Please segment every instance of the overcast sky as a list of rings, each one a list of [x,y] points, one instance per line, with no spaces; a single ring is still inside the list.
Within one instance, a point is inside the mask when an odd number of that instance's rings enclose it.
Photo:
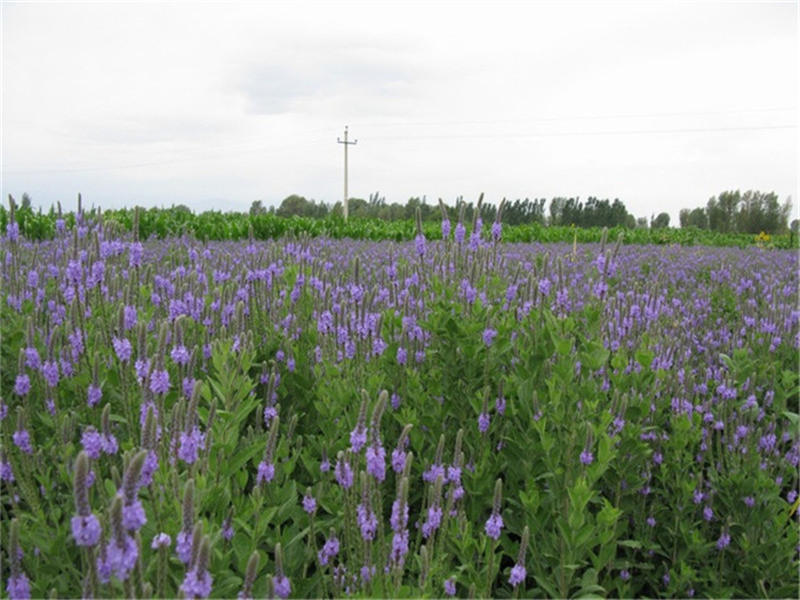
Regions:
[[[475,200],[482,191],[488,200],[564,196],[620,198],[637,217],[668,211],[676,225],[679,208],[704,205],[709,197],[727,189],[758,189],[797,199],[798,83],[797,6],[796,2],[581,2],[499,3],[378,1],[353,3],[164,3],[2,4],[2,194],[30,194],[35,204],[74,207],[78,191],[89,205],[107,207],[185,204],[194,209],[246,210],[256,198],[271,206],[292,193],[332,203],[343,195],[343,146],[336,143],[347,123],[358,144],[350,147],[350,197],[367,197],[378,190],[388,201],[405,203],[410,196]]]

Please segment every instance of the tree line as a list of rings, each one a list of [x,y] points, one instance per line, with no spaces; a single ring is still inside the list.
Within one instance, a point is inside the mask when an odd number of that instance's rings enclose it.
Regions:
[[[618,198],[611,200],[590,196],[584,202],[578,197],[553,197],[549,202],[544,198],[526,198],[505,202],[501,217],[501,222],[511,225],[531,224],[585,227],[614,227],[662,229],[670,226],[670,215],[663,211],[649,219],[632,215]],[[680,228],[695,228],[722,233],[780,234],[789,231],[790,198],[781,204],[776,194],[750,190],[743,193],[737,190],[723,192],[711,198],[704,207],[682,209],[679,214]],[[349,216],[360,218],[376,218],[387,221],[396,221],[414,219],[418,208],[423,222],[441,219],[442,213],[439,204],[429,203],[426,198],[412,197],[405,204],[389,203],[377,192],[367,198],[350,198],[348,205]],[[279,216],[298,216],[318,218],[342,214],[342,202],[331,205],[294,194],[284,199],[278,207],[265,208],[261,201],[254,201],[249,214],[273,213]],[[476,203],[464,201],[460,196],[453,205],[443,205],[448,217],[452,222],[461,218],[471,223],[478,208]],[[480,207],[480,216],[485,223],[495,220],[498,207],[484,202]],[[792,223],[792,229],[797,230],[797,220]]]
[[[709,199],[705,207],[699,207],[692,209],[684,208],[679,212],[680,227],[691,227],[723,233],[744,233],[757,234],[761,232],[772,234],[785,233],[789,228],[788,220],[791,210],[791,201],[789,197],[782,205],[774,192],[765,193],[753,190],[742,193],[738,190],[723,192]],[[792,222],[792,230],[796,232],[798,223],[796,219]]]
[[[505,202],[500,218],[504,224],[515,225],[531,224],[588,227],[647,227],[647,221],[643,219],[638,220],[628,212],[624,204],[618,199],[613,200],[590,197],[583,201],[576,197],[557,197],[550,200],[549,207],[545,198],[528,198]],[[412,197],[404,205],[396,202],[387,203],[385,198],[376,193],[370,195],[369,199],[351,198],[348,202],[348,216],[359,218],[375,218],[390,221],[414,219],[418,208],[423,221],[441,220],[443,209],[451,221],[456,222],[460,217],[466,222],[472,221],[478,208],[477,203],[464,201],[460,196],[453,206],[428,203],[426,198]],[[342,214],[342,202],[331,205],[294,194],[284,199],[278,207],[265,208],[261,201],[254,201],[250,208],[250,215],[273,213],[279,216],[299,216],[317,218]],[[498,207],[492,204],[480,203],[480,218],[486,223],[496,220]]]
[[[791,197],[782,204],[774,192],[766,193],[754,190],[743,192],[738,190],[723,192],[709,199],[705,207],[681,209],[679,215],[680,228],[693,228],[721,233],[771,234],[798,233],[800,222],[796,218],[789,224],[791,209]],[[636,218],[628,212],[623,202],[616,198],[612,201],[591,196],[584,201],[577,197],[553,197],[548,203],[546,198],[520,199],[505,202],[501,215],[501,222],[510,225],[532,224],[589,228],[594,227],[623,227],[631,229],[664,229],[670,226],[670,215],[664,211],[650,218]],[[418,208],[423,221],[435,221],[441,219],[443,209],[451,221],[456,222],[461,218],[467,223],[472,222],[479,204],[464,201],[463,197],[457,198],[454,206],[428,203],[427,198],[412,197],[405,204],[389,203],[378,193],[373,193],[368,200],[353,197],[349,201],[349,215],[358,218],[375,218],[387,221],[404,221],[414,219]],[[279,206],[265,207],[260,200],[253,202],[249,211],[250,215],[273,214],[283,217],[298,216],[319,219],[342,214],[342,203],[328,204],[295,194],[285,197]],[[486,223],[496,220],[498,206],[480,202],[480,217]],[[31,197],[24,192],[21,204],[23,210],[31,208]],[[191,213],[191,209],[184,205],[172,206],[173,211]]]

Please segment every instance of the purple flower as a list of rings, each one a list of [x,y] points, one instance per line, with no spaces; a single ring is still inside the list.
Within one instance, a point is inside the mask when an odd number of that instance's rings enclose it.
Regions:
[[[257,484],[267,483],[271,481],[274,477],[275,471],[275,467],[273,463],[268,463],[265,461],[261,461],[258,466],[258,470],[256,480]]]
[[[727,531],[723,531],[718,540],[716,544],[717,549],[720,551],[729,546],[731,540],[730,536]]]
[[[422,534],[424,538],[430,537],[439,527],[441,523],[442,513],[442,509],[435,504],[428,508],[427,518],[422,527]]]
[[[138,486],[141,487],[147,486],[151,484],[153,475],[158,468],[159,464],[157,455],[155,451],[151,450],[147,453],[140,475]]]
[[[180,445],[177,452],[178,458],[189,464],[193,464],[198,459],[198,450],[205,448],[205,435],[201,433],[198,427],[194,426],[191,432],[181,432],[180,437]]]
[[[580,455],[580,460],[582,464],[587,465],[591,464],[594,460],[593,453],[588,450],[584,450]]]
[[[509,583],[514,587],[525,581],[526,576],[526,569],[523,565],[519,564],[515,564],[511,571],[509,579]]]
[[[334,471],[336,479],[340,486],[346,489],[350,488],[353,484],[354,475],[352,469],[346,460],[338,459]]]
[[[39,279],[39,275],[38,271],[32,269],[28,272],[27,279],[27,283],[28,287],[35,288],[38,286]]]
[[[406,349],[401,346],[397,349],[396,357],[397,363],[402,366],[405,366],[407,363],[407,353]]]
[[[273,406],[268,406],[264,408],[263,414],[264,422],[268,428],[272,420],[272,419],[279,415],[278,414],[276,408]]]
[[[375,477],[377,481],[382,482],[385,478],[385,449],[377,442],[367,447],[366,454],[367,472]]]
[[[25,361],[26,367],[34,370],[38,370],[41,366],[41,362],[40,357],[38,351],[35,347],[28,347],[24,349],[25,357]]]
[[[495,540],[499,539],[502,527],[503,527],[503,520],[500,514],[493,512],[485,524],[485,531],[488,536]]]
[[[146,358],[138,358],[135,362],[135,369],[139,383],[143,382],[149,372],[151,361]]]
[[[462,222],[458,222],[455,229],[455,235],[454,233],[455,240],[459,245],[463,243],[465,237],[466,229]]]
[[[646,524],[650,527],[655,527],[656,523],[656,521],[654,517],[650,516],[648,516],[646,520]]]
[[[378,336],[373,339],[372,354],[375,356],[381,356],[385,350],[389,345],[384,341],[382,337]]]
[[[624,569],[620,571],[620,577],[623,581],[627,581],[629,580],[631,576],[628,570]]]
[[[477,250],[480,245],[482,225],[482,221],[479,216],[475,223],[473,230],[470,235],[469,244],[469,248],[474,251]]]
[[[456,587],[453,577],[444,580],[444,591],[447,596],[451,597],[455,596],[456,592]]]
[[[303,497],[302,504],[304,510],[309,514],[314,514],[317,508],[317,504],[315,498],[309,494],[308,494]]]
[[[72,376],[74,372],[74,365],[68,360],[66,356],[62,356],[60,362],[62,373],[64,378],[68,378]]]
[[[109,433],[104,433],[102,437],[102,449],[105,454],[109,454],[114,455],[118,450],[118,443],[114,435]]]
[[[14,432],[13,436],[12,436],[14,444],[23,452],[29,454],[33,454],[33,449],[30,440],[30,436],[28,430],[22,429]]]
[[[163,532],[162,532],[153,537],[151,544],[151,548],[155,550],[162,547],[168,548],[171,544],[171,539],[169,535]]]
[[[407,504],[396,498],[393,503],[390,518],[390,524],[393,531],[398,532],[406,528],[408,520],[409,508]],[[403,509],[402,514],[400,510],[402,504]]]
[[[551,289],[551,282],[548,278],[544,278],[539,280],[538,287],[539,292],[544,296],[548,296]]]
[[[6,589],[11,600],[26,600],[31,598],[30,584],[26,574],[21,572],[16,575],[12,575],[8,578]]]
[[[231,519],[226,519],[223,523],[221,528],[222,536],[226,541],[230,541],[234,535],[234,529],[230,520]]]
[[[402,566],[405,556],[408,552],[409,548],[409,535],[407,530],[403,530],[395,533],[392,540],[392,548],[390,556],[391,560],[397,565]]]
[[[132,346],[130,341],[126,338],[122,338],[114,337],[112,341],[113,348],[120,362],[125,363],[130,360],[132,352]]]
[[[176,553],[181,561],[182,562],[187,565],[191,559],[193,536],[191,531],[185,531],[181,530],[176,537]]]
[[[430,483],[435,483],[440,476],[444,482],[446,477],[446,472],[444,466],[440,464],[432,464],[430,468],[422,474],[423,480]]]
[[[15,479],[11,465],[4,457],[0,463],[0,480],[14,483]]]
[[[496,220],[492,225],[491,229],[491,233],[492,239],[496,242],[500,240],[502,232],[502,224]]]
[[[446,239],[450,236],[451,226],[450,220],[446,218],[442,220],[441,225],[442,239]]]
[[[755,500],[752,496],[748,496],[743,499],[743,501],[747,507],[752,508],[755,504]]]
[[[492,345],[494,339],[498,333],[495,329],[488,327],[483,331],[482,337],[484,344],[488,347]]]
[[[415,238],[415,249],[417,253],[420,257],[424,256],[426,248],[425,246],[426,240],[423,234],[418,234]]]
[[[14,393],[21,397],[25,397],[29,392],[31,388],[30,376],[24,373],[19,373],[16,377],[14,389]]]
[[[478,418],[478,428],[480,433],[484,433],[488,430],[490,423],[490,416],[487,412],[482,412]]]
[[[703,510],[703,516],[705,520],[710,522],[713,518],[713,511],[711,507],[709,506],[705,506]]]
[[[102,453],[103,447],[103,439],[101,435],[93,426],[89,426],[84,431],[81,438],[81,443],[88,456],[93,459],[98,459]]]
[[[71,523],[72,535],[75,541],[78,546],[91,547],[96,545],[100,538],[102,531],[100,523],[97,517],[93,513],[86,516],[77,515],[71,518]]]
[[[340,547],[339,541],[335,536],[331,536],[325,543],[322,548],[318,553],[318,559],[321,566],[324,566],[328,564],[329,560],[338,554]]]
[[[465,491],[463,487],[459,483],[453,490],[453,499],[457,501],[458,500],[464,496]]]
[[[122,512],[122,524],[125,529],[131,531],[135,531],[141,528],[147,521],[145,513],[141,501],[137,499],[132,503],[123,505]]]
[[[277,575],[272,578],[274,592],[276,596],[283,599],[288,598],[291,591],[291,587],[289,579],[284,575]]]
[[[373,511],[362,503],[357,506],[357,518],[361,533],[363,539],[368,541],[374,539],[378,524],[377,517]]]
[[[17,222],[12,220],[6,224],[6,235],[9,242],[16,242],[19,238],[20,234],[20,230],[19,226]],[[9,583],[10,586],[10,580]]]
[[[191,377],[184,377],[182,381],[182,391],[185,398],[190,399],[195,387],[197,380]]]
[[[397,473],[402,472],[405,464],[406,458],[406,452],[402,449],[398,447],[393,450],[391,458],[391,465],[393,470]]]
[[[154,370],[151,374],[149,389],[155,394],[165,394],[169,391],[170,387],[169,374],[167,370]]]
[[[136,325],[138,318],[136,306],[126,305],[123,310],[123,327],[125,331],[129,330]]]
[[[124,581],[134,567],[138,556],[138,548],[134,539],[130,535],[125,535],[123,539],[119,540],[112,539],[104,548],[97,557],[97,570],[101,582],[107,583],[113,573],[120,580]]]
[[[142,242],[133,242],[129,244],[129,267],[137,267],[141,266],[144,249]]]
[[[102,389],[98,386],[94,384],[90,384],[88,387],[87,396],[87,403],[89,407],[93,407],[101,401],[102,397]]]
[[[361,578],[363,582],[369,582],[374,575],[376,571],[376,567],[374,565],[370,568],[369,566],[365,565],[361,567],[360,572]]]
[[[180,587],[186,598],[206,598],[210,595],[212,586],[212,578],[210,574],[206,569],[200,572],[196,568],[188,571]]]
[[[367,434],[365,427],[361,424],[357,424],[355,428],[351,431],[350,436],[351,450],[354,454],[359,452],[362,447],[366,444]]]
[[[59,371],[58,362],[50,360],[44,362],[41,367],[42,373],[48,386],[52,388],[56,386],[59,380]]]
[[[190,354],[186,347],[182,344],[176,346],[172,348],[170,355],[171,359],[178,365],[185,365],[189,363],[190,359]]]

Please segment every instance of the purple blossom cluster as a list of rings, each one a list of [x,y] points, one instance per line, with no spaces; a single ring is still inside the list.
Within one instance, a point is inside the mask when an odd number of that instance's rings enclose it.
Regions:
[[[506,237],[499,217],[486,232],[478,212],[468,233],[462,218],[442,221],[443,242],[427,239],[420,229],[413,242],[393,245],[314,238],[248,244],[207,242],[187,238],[138,241],[134,236],[111,238],[110,229],[78,220],[72,238],[62,218],[55,240],[32,244],[12,219],[5,227],[4,318],[7,313],[29,330],[20,330],[16,371],[9,367],[7,405],[21,414],[16,429],[8,428],[13,446],[3,449],[0,478],[13,511],[30,502],[30,465],[63,458],[52,454],[49,435],[83,450],[74,464],[74,512],[70,513],[71,541],[93,559],[100,582],[127,581],[140,557],[137,536],[151,514],[154,500],[191,477],[203,478],[203,502],[229,499],[228,518],[218,514],[219,537],[235,549],[244,525],[234,533],[233,505],[240,499],[217,491],[230,483],[206,470],[230,459],[243,471],[231,477],[252,502],[276,502],[284,481],[308,486],[299,514],[311,530],[322,519],[336,524],[320,548],[318,537],[308,533],[320,567],[329,567],[335,596],[361,590],[365,596],[382,573],[400,579],[425,561],[408,560],[410,548],[438,552],[451,520],[481,513],[480,522],[470,524],[493,541],[517,540],[510,499],[505,521],[499,492],[490,508],[485,498],[469,497],[496,457],[499,465],[520,459],[507,450],[520,419],[535,440],[558,420],[540,385],[492,387],[482,405],[458,382],[473,375],[438,366],[466,362],[471,354],[485,361],[477,371],[494,386],[537,364],[597,393],[570,399],[569,427],[580,432],[563,472],[584,478],[602,477],[609,464],[624,464],[624,478],[607,488],[639,508],[637,515],[625,521],[648,539],[663,533],[662,477],[680,458],[673,436],[683,430],[692,442],[688,464],[681,464],[682,502],[699,538],[724,556],[747,546],[720,498],[732,498],[753,516],[778,498],[787,514],[797,500],[798,433],[785,426],[785,404],[792,399],[779,375],[742,380],[731,365],[743,356],[787,365],[800,348],[800,310],[797,309],[798,272],[790,254],[751,248],[607,247],[500,243]],[[178,590],[184,597],[207,598],[213,591],[206,537],[197,532],[193,508],[184,506],[184,524],[163,523],[175,535],[175,552],[186,568]],[[337,377],[355,372],[366,381],[389,381],[391,388],[379,402],[334,406],[332,422],[316,423],[299,392],[336,389]],[[552,319],[554,331],[600,322],[597,340],[571,336],[552,356],[532,358],[527,352],[544,319]],[[709,475],[735,468],[764,476],[759,484],[723,491]],[[504,562],[502,585],[524,590],[529,566],[521,549],[516,562]],[[268,576],[272,592],[283,599],[293,593],[289,575],[280,567]],[[31,596],[28,577],[20,571],[7,581],[11,598]],[[335,464],[323,454],[319,473],[309,471],[304,448],[330,449]],[[245,441],[268,439],[262,460],[232,448]],[[456,594],[453,569],[437,572],[436,591]],[[222,390],[213,384],[225,378],[253,379],[241,390]],[[166,532],[154,536],[150,549],[166,553],[172,538]],[[401,423],[415,422],[413,445],[407,428],[393,448],[382,439],[394,439]],[[625,388],[627,381],[657,374],[648,390]],[[248,406],[256,416],[230,426],[237,407]],[[100,421],[98,406],[106,398],[114,417]],[[663,564],[656,575],[664,586],[676,585]],[[393,499],[385,541],[384,508]],[[628,586],[635,580],[627,568],[618,578]],[[329,514],[336,507],[346,512],[339,523]],[[427,410],[443,416],[441,432]],[[566,370],[558,362],[558,354],[569,356]],[[54,491],[41,488],[41,503]],[[451,438],[462,427],[455,450]]]

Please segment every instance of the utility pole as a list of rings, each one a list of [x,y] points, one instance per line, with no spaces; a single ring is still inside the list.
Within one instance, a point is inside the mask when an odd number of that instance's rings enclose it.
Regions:
[[[348,217],[348,145],[356,145],[358,140],[348,141],[348,127],[345,125],[344,140],[342,140],[337,137],[337,143],[344,144],[344,193],[343,212],[344,220],[346,221]]]

